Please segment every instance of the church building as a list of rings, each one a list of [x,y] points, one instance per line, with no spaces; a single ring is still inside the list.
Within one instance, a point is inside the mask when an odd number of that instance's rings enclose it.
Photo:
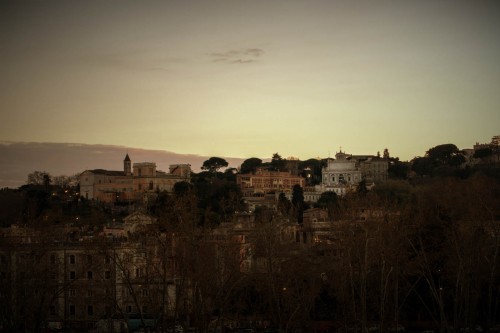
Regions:
[[[183,181],[190,182],[191,169],[189,164],[178,164],[170,165],[169,169],[169,173],[157,170],[156,163],[152,162],[132,163],[128,153],[123,162],[123,171],[114,171],[101,169],[87,170],[81,173],[80,178],[80,194],[85,198],[91,200],[96,200],[108,203],[121,202],[134,202],[147,200],[148,194],[151,194],[163,191],[171,192],[175,183]]]
[[[376,183],[386,181],[388,178],[389,158],[371,155],[353,155],[347,154],[341,150],[335,155],[335,159],[328,159],[327,166],[322,169],[322,184],[315,187],[315,192],[321,192],[332,191],[340,196],[344,195],[350,191],[355,191],[360,181],[365,181],[368,187]]]
[[[362,180],[362,173],[357,161],[350,158],[351,156],[346,154],[341,150],[335,155],[336,159],[328,159],[327,166],[322,169],[322,192],[328,191],[332,191],[339,195],[343,195],[348,191],[356,187],[358,183]]]

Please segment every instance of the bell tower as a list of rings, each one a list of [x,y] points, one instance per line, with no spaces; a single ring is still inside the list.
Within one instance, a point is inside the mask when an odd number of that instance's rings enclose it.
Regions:
[[[131,169],[131,161],[129,157],[128,153],[127,153],[125,158],[123,162],[124,164],[124,173],[126,176],[130,176],[132,174]]]

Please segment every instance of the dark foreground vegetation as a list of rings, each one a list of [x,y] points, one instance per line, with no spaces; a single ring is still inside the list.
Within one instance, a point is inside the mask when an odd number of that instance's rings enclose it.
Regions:
[[[303,202],[298,189],[291,201],[279,196],[276,209],[260,207],[252,214],[242,213],[246,208],[234,180],[234,170],[223,173],[211,169],[194,176],[191,184],[179,183],[172,194],[158,193],[156,200],[143,207],[145,212],[156,219],[153,224],[120,238],[110,238],[100,232],[113,220],[120,221],[131,207],[103,207],[77,197],[78,188],[50,185],[50,182],[0,192],[1,208],[0,221],[5,229],[11,225],[26,226],[38,233],[29,243],[9,237],[1,237],[0,327],[5,331],[43,331],[56,316],[63,328],[78,327],[71,319],[71,308],[64,309],[62,317],[53,305],[55,299],[67,299],[75,286],[89,290],[88,267],[82,267],[85,283],[78,284],[79,277],[54,281],[52,274],[51,253],[76,247],[95,273],[102,270],[95,261],[112,263],[113,293],[105,294],[107,276],[102,283],[93,281],[93,292],[101,295],[102,306],[84,300],[75,306],[84,308],[86,324],[112,318],[129,319],[135,316],[139,324],[171,332],[180,326],[202,332],[248,328],[259,330],[290,332],[391,332],[432,330],[442,332],[498,331],[500,312],[500,182],[498,167],[462,168],[457,157],[440,160],[430,154],[411,165],[392,160],[393,179],[369,189],[360,184],[358,191],[341,198],[326,193],[315,206],[327,210],[329,216],[320,238],[314,238],[313,224],[297,217],[313,206]],[[132,300],[128,303],[121,302],[116,285],[117,280]],[[23,269],[11,262],[20,251],[29,265]],[[126,256],[116,256],[126,247],[129,255],[142,254],[140,264]],[[67,265],[64,256],[61,265]],[[407,178],[412,169],[414,176]]]

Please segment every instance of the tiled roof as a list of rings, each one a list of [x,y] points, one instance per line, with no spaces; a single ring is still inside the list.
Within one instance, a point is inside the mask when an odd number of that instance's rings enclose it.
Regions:
[[[111,176],[123,176],[124,174],[124,172],[122,171],[116,171],[100,169],[96,169],[92,170],[88,170],[91,172],[95,174],[99,174]]]

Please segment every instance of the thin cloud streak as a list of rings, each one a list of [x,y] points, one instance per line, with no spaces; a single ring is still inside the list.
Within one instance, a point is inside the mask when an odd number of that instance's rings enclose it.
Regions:
[[[236,50],[231,50],[223,52],[213,52],[208,55],[213,58],[211,62],[233,63],[232,64],[236,63],[243,64],[248,63],[252,63],[258,61],[258,58],[262,57],[265,53],[263,49],[257,48],[246,48],[248,49]]]

